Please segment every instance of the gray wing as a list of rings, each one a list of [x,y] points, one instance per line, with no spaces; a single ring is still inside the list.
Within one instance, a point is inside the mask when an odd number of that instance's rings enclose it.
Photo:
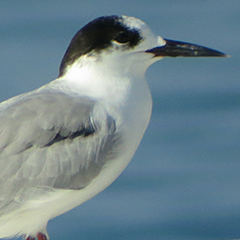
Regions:
[[[79,189],[86,187],[99,173],[105,163],[113,158],[119,137],[116,133],[115,123],[112,117],[108,115],[101,105],[86,97],[81,97],[72,96],[59,92],[36,92],[24,95],[1,108],[0,109],[0,215],[2,210],[6,213],[8,206],[11,210],[14,204],[21,203],[30,198],[36,196],[46,189],[56,188]]]

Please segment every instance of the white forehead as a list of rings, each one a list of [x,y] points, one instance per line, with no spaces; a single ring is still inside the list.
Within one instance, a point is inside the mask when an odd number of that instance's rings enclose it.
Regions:
[[[156,46],[161,46],[166,44],[166,43],[163,38],[159,37],[161,36],[156,36],[151,30],[146,23],[137,18],[127,16],[123,15],[122,18],[122,23],[131,29],[135,29],[139,31],[140,35],[142,36],[145,41],[141,44],[141,48],[148,48]],[[121,19],[120,20],[121,22]]]
[[[123,23],[127,26],[132,29],[137,29],[142,30],[144,28],[148,28],[146,24],[142,21],[139,19],[133,17],[129,17],[124,15],[122,16],[123,20]]]

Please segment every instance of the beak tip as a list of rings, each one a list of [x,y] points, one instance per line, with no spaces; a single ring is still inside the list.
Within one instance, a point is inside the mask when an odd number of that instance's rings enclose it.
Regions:
[[[212,54],[214,55],[209,55],[209,57],[225,57],[223,58],[227,57],[226,58],[232,57],[231,56],[222,52],[216,51],[215,50],[216,55]]]
[[[230,58],[232,56],[228,54],[224,54],[223,58],[224,57]]]

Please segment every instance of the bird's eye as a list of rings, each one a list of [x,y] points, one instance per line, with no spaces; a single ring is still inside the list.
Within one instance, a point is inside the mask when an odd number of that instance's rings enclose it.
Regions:
[[[129,42],[129,35],[127,33],[123,32],[121,32],[117,33],[117,34],[114,38],[114,40],[120,43],[125,43]]]

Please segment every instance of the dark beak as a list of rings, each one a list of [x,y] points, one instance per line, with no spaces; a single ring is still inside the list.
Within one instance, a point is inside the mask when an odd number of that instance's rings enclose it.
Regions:
[[[163,39],[166,41],[166,45],[158,47],[153,48],[146,51],[146,52],[154,54],[154,57],[179,57],[177,56],[184,57],[225,57],[229,56],[223,53],[209,48],[198,45],[193,44],[184,42],[171,40],[167,39]]]

